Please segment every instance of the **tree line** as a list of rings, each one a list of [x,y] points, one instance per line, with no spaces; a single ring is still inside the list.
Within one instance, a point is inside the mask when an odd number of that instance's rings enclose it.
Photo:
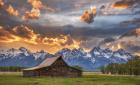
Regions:
[[[135,59],[130,60],[126,63],[119,64],[115,63],[112,63],[106,66],[102,67],[101,68],[101,72],[104,74],[112,74],[127,75],[140,75],[140,58],[138,57],[133,58]]]
[[[0,68],[0,72],[18,72],[22,71],[23,68],[21,67],[14,66],[10,66],[4,67],[6,66],[1,66]]]

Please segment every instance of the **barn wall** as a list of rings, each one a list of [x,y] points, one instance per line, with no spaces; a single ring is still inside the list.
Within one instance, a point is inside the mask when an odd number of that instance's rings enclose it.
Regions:
[[[80,77],[82,73],[81,71],[68,67],[56,67],[58,68],[52,67],[48,67],[50,68],[44,68],[39,70],[40,74],[40,76],[45,76],[58,77]]]
[[[51,65],[51,66],[38,69],[30,71],[26,70],[28,71],[24,70],[26,71],[23,71],[23,76],[27,77],[34,76],[44,76],[59,77],[79,77],[83,74],[82,73],[81,71],[76,69],[69,66],[64,62],[62,58],[59,58],[56,62]]]
[[[33,71],[23,71],[23,76],[26,77],[39,76],[40,76],[39,72],[35,70],[31,70]]]
[[[58,59],[56,62],[49,67],[41,69],[40,70],[40,75],[52,76],[53,78],[53,76],[56,77],[62,77],[60,76],[67,77],[80,77],[82,73],[81,71],[70,67],[62,60],[64,59]]]

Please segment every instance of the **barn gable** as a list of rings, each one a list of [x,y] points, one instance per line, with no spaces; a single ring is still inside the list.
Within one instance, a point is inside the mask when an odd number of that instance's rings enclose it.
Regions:
[[[36,70],[42,68],[51,66],[59,57],[62,57],[60,56],[56,56],[58,57],[53,57],[45,59],[42,63],[37,66],[30,68],[29,68],[23,70]]]
[[[68,66],[66,62],[64,61],[62,57],[60,57],[50,66],[58,66],[59,67],[64,66]]]
[[[55,77],[59,76],[70,77],[76,77],[81,76],[81,70],[79,70],[69,66],[63,59],[61,56],[56,57],[48,58],[45,60],[39,65],[38,66],[26,69],[23,70],[23,76],[50,76]]]

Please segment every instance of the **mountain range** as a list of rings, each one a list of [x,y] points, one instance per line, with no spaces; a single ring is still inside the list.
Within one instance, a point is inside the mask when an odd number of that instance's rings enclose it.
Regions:
[[[133,58],[133,56],[129,53],[122,49],[116,50],[118,51],[113,51],[109,49],[103,49],[99,47],[97,47],[93,48],[90,52],[85,52],[82,48],[76,49],[69,49],[65,48],[59,51],[54,54],[50,54],[46,52],[42,51],[34,53],[29,51],[29,50],[23,47],[16,49],[12,48],[8,50],[1,50],[0,53],[0,66],[14,66],[27,67],[31,67],[36,66],[42,62],[44,60],[49,57],[53,57],[57,55],[62,55],[65,62],[71,66],[80,66],[83,70],[88,71],[93,71],[97,70],[101,67],[107,65],[111,63],[125,63],[129,60]]]

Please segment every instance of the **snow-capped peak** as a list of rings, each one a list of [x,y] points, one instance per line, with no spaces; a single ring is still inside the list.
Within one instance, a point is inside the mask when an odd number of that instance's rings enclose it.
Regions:
[[[122,49],[120,49],[116,51],[114,51],[114,52],[107,48],[108,49],[104,49],[97,47],[95,48],[91,51],[91,54],[95,57],[100,58],[98,57],[102,58],[100,57],[108,58],[108,59],[113,57],[118,58],[120,58],[126,60],[126,61],[132,58],[132,55],[129,55],[131,54]]]
[[[42,51],[34,53],[33,54],[34,58],[35,56],[35,60],[40,59],[38,58],[44,59],[47,57],[45,56],[50,54],[46,52],[42,50]]]
[[[54,55],[47,53],[43,51],[41,51],[34,53],[31,52],[27,49],[22,47],[22,48],[17,49],[13,49],[13,48],[6,51],[3,51],[3,49],[0,53],[0,66],[14,66],[19,65],[24,67],[25,66],[29,67],[34,66],[35,66],[40,63],[47,58],[50,57],[57,55],[61,55],[66,62],[70,65],[73,66],[77,66],[77,65],[81,67],[85,70],[94,70],[102,66],[112,63],[124,63],[133,58],[133,56],[129,53],[122,49],[118,50],[113,52],[113,51],[107,48],[108,49],[103,49],[99,47],[95,47],[94,49],[89,52],[86,52],[82,49],[81,48],[77,49],[69,49],[65,48],[59,51]]]
[[[122,49],[120,49],[118,50],[113,53],[113,57],[117,57],[125,60],[126,61],[127,61],[132,58],[132,55],[124,50]]]
[[[29,50],[23,47],[20,47],[19,50],[20,51],[23,53],[25,54],[23,55],[29,56],[31,54]]]

